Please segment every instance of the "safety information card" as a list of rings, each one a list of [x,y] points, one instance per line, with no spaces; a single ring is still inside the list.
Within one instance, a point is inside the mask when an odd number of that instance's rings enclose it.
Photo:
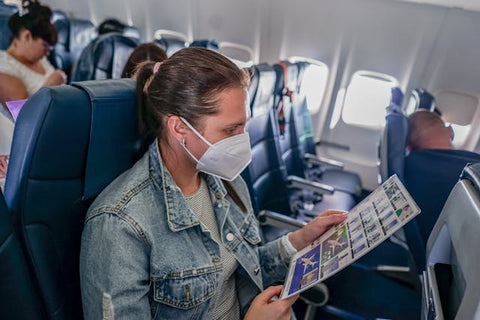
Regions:
[[[308,246],[295,254],[291,261],[281,298],[285,298],[305,290],[335,274],[373,249],[421,212],[419,208],[396,175],[393,175],[366,198],[351,210],[347,219],[342,223],[331,228],[320,237]]]

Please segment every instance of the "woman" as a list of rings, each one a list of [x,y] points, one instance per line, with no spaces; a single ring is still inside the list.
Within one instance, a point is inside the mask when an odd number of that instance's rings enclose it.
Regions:
[[[55,27],[50,21],[53,12],[47,7],[42,5],[35,1],[28,1],[26,6],[20,11],[12,15],[9,20],[8,25],[12,35],[12,40],[10,45],[6,51],[0,51],[0,102],[25,99],[30,96],[43,86],[59,85],[66,83],[66,76],[64,72],[53,67],[46,58],[49,54],[52,46],[57,42],[57,33]]]
[[[281,294],[282,286],[270,287],[260,293],[266,287],[285,278],[288,261],[294,252],[306,246],[324,232],[328,226],[343,221],[347,215],[337,211],[329,211],[303,228],[275,241],[260,246],[259,229],[251,205],[246,185],[239,175],[251,159],[248,133],[244,130],[249,114],[247,92],[249,77],[224,56],[204,48],[187,48],[179,51],[162,63],[145,62],[137,74],[137,89],[140,117],[144,130],[150,130],[156,133],[157,138],[142,159],[108,186],[95,201],[87,214],[82,239],[80,266],[83,306],[86,319],[241,319],[290,319],[290,308],[298,296],[282,300],[271,299]]]
[[[141,63],[147,61],[152,61],[161,62],[167,59],[167,55],[165,51],[157,44],[152,42],[153,43],[145,43],[140,45],[135,48],[129,57],[122,72],[122,78],[136,78],[135,74],[137,70],[137,66]]]

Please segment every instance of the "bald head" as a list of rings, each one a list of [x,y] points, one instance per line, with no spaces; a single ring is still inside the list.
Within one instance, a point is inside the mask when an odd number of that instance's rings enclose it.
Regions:
[[[407,148],[410,150],[433,149],[452,149],[453,147],[451,141],[453,137],[453,130],[449,127],[445,127],[444,123],[440,118],[440,117],[433,113],[428,111],[416,111],[408,117],[409,126],[409,130],[407,142]]]

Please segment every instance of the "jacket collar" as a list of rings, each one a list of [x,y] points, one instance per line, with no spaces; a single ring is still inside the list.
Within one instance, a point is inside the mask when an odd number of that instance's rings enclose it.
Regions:
[[[161,157],[157,139],[149,146],[149,165],[150,175],[156,186],[160,191],[165,203],[167,219],[169,228],[174,232],[183,230],[200,224],[196,216],[190,208],[180,189],[169,172]],[[201,173],[205,179],[210,191],[211,196],[218,201],[223,200],[227,193],[222,181],[218,178],[208,174]]]

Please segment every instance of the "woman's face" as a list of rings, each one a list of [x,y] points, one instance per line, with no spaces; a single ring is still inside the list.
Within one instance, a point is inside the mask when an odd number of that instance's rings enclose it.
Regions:
[[[247,100],[247,95],[246,90],[239,88],[229,88],[221,92],[218,102],[219,112],[215,115],[203,117],[199,122],[196,128],[203,137],[212,144],[214,144],[226,138],[246,132],[245,131],[245,126],[250,114],[249,103]],[[191,152],[199,159],[208,149],[208,145],[204,142],[189,129],[185,142]]]
[[[46,41],[39,37],[38,38],[34,38],[29,30],[23,30],[20,35],[19,40],[19,45],[25,56],[29,61],[33,63],[37,61],[50,54],[51,47]]]

